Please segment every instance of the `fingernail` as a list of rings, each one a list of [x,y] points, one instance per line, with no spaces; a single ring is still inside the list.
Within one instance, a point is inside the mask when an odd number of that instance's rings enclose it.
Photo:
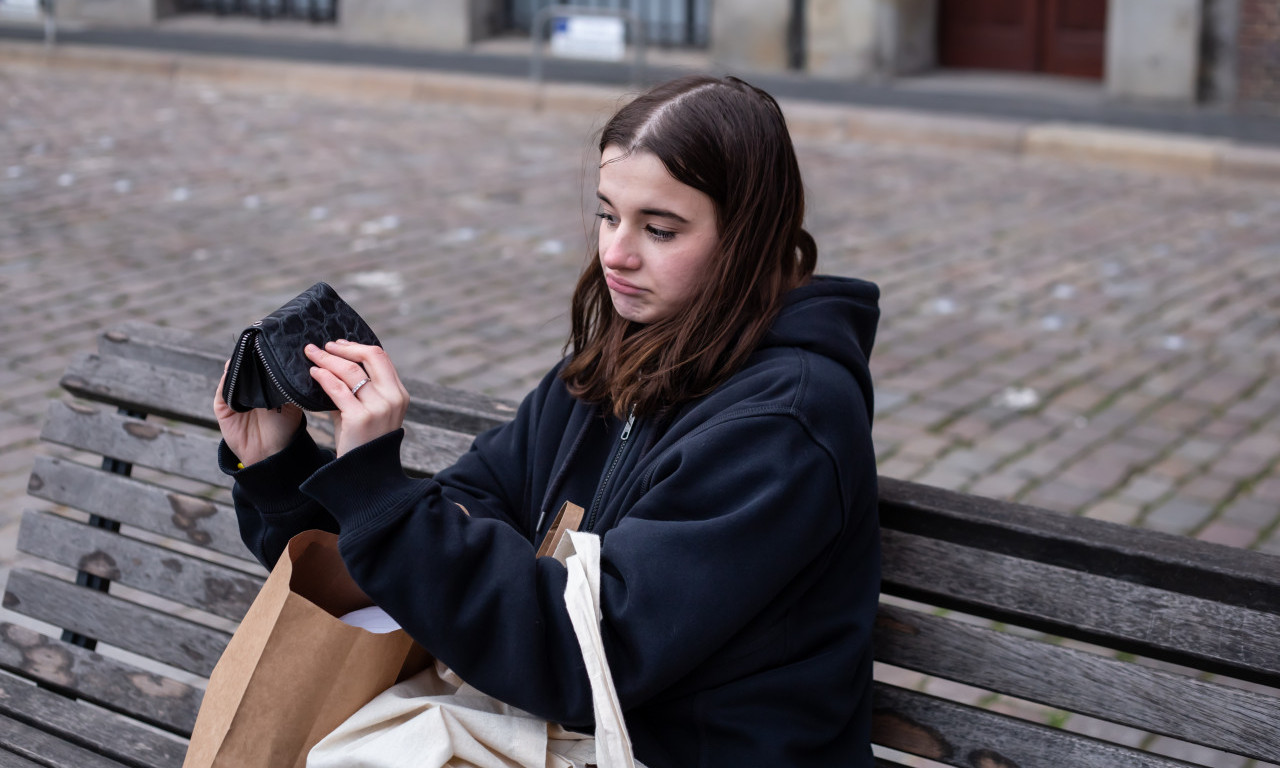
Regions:
[[[311,350],[318,349],[315,344],[308,343],[304,348],[305,353],[306,352],[310,352]]]

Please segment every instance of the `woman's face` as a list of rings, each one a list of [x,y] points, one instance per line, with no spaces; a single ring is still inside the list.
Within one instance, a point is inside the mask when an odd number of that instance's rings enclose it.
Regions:
[[[715,205],[708,195],[674,179],[655,155],[641,150],[625,156],[622,150],[612,144],[603,151],[598,190],[600,227],[598,236],[600,259],[615,310],[624,318],[639,323],[651,323],[669,317],[690,300],[708,268],[719,238]]]

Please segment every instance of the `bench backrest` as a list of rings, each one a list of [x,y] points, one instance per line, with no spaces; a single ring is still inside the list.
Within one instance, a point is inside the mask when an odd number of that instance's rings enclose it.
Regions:
[[[952,493],[885,478],[880,492],[885,559],[882,607],[877,626],[876,742],[954,766],[1185,766],[1158,754],[1173,739],[1280,764],[1280,558]],[[56,629],[45,635],[9,621],[0,625],[0,711],[125,765],[179,767],[204,682],[265,575],[242,547],[229,501],[229,482],[215,467],[211,397],[231,344],[135,323],[103,334],[98,353],[74,362],[61,383],[79,400],[52,402],[42,437],[51,448],[35,462],[28,491],[50,507],[25,513],[18,543],[29,562],[10,573],[5,608]],[[432,474],[468,448],[472,436],[511,417],[513,404],[428,384],[410,382],[413,399],[403,457],[409,470]],[[1217,765],[1222,755],[1207,751],[1201,765]],[[80,755],[51,765],[86,766]],[[1088,735],[1071,732],[1082,721]]]

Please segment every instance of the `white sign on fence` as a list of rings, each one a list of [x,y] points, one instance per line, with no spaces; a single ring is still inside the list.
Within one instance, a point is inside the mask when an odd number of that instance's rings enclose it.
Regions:
[[[40,19],[39,0],[0,0],[0,18]]]
[[[553,19],[550,41],[550,51],[556,57],[617,61],[623,59],[625,52],[625,24],[623,18],[604,16],[566,16]]]

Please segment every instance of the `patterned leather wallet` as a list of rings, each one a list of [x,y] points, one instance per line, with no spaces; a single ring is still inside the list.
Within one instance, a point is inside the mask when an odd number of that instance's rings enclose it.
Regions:
[[[289,402],[308,411],[330,411],[338,408],[309,373],[312,364],[303,353],[308,342],[323,347],[329,341],[345,339],[362,344],[381,346],[380,341],[365,321],[327,283],[319,282],[242,332],[232,355],[222,393],[224,399],[234,410],[243,412],[256,408],[276,408]]]

